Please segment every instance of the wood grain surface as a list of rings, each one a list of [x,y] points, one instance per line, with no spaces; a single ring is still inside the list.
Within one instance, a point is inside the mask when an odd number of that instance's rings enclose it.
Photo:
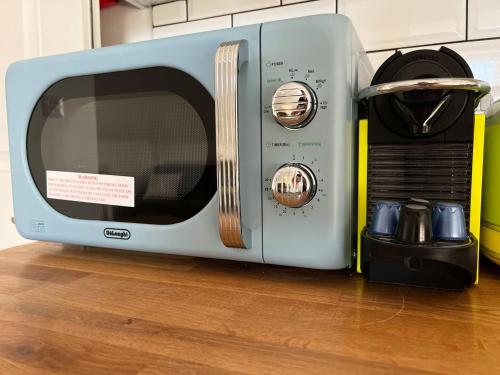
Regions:
[[[483,259],[479,285],[464,292],[451,292],[366,283],[363,277],[346,270],[333,272],[225,261],[90,248],[40,242],[0,251],[0,374],[132,374],[147,375],[170,374],[288,374],[500,374],[500,268]]]

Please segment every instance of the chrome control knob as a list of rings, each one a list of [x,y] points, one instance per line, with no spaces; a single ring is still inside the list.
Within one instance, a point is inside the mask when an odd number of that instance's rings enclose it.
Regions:
[[[302,164],[296,163],[289,163],[280,167],[275,173],[272,180],[272,184],[271,188],[274,198],[281,204],[288,207],[297,208],[305,205],[311,201],[316,193],[317,185],[316,179],[313,173],[309,168]]]
[[[304,127],[311,121],[315,114],[317,109],[317,99],[313,90],[306,84],[299,82],[290,82],[284,84],[277,89],[273,96],[272,103],[272,113],[274,118],[279,124],[288,129],[298,129]]]

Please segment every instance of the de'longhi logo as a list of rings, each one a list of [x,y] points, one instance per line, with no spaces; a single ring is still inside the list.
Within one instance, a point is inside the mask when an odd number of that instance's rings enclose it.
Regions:
[[[105,237],[113,239],[117,239],[126,240],[130,239],[131,235],[129,230],[125,229],[110,228],[106,228],[105,230],[104,228],[104,233]]]

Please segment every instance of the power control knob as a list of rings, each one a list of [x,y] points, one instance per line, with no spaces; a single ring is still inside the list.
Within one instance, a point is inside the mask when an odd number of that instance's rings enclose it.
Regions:
[[[281,125],[287,129],[298,129],[307,125],[313,118],[317,109],[317,99],[315,93],[309,86],[304,83],[298,82],[288,82],[279,87],[273,95],[272,104],[272,111],[274,119]]]
[[[272,184],[271,188],[274,198],[281,204],[288,207],[297,208],[305,205],[311,201],[316,193],[317,185],[316,179],[312,171],[304,165],[299,163],[287,163],[279,168],[275,173],[272,180]]]

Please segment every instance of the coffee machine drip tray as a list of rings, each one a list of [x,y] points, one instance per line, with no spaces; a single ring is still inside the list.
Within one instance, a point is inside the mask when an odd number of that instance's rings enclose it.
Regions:
[[[478,255],[477,249],[478,243],[473,235],[462,241],[436,241],[424,244],[410,244],[401,242],[390,236],[370,234],[366,228],[361,235],[362,241],[361,249],[362,269],[368,281],[444,289],[461,290],[473,284],[476,278],[477,259]]]

